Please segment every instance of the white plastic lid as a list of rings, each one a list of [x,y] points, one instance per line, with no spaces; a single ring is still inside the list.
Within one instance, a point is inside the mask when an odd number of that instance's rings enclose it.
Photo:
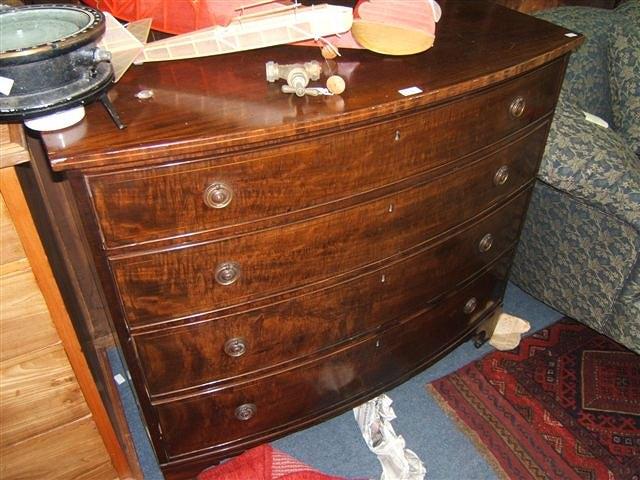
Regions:
[[[61,111],[51,114],[26,120],[23,122],[27,127],[33,130],[40,131],[53,131],[63,129],[73,125],[81,121],[85,115],[85,110],[83,105],[79,105],[79,106],[66,110]]]

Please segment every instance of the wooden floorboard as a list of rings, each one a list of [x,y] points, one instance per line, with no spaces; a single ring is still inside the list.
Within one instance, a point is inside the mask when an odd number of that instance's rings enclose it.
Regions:
[[[0,478],[15,480],[109,480],[117,478],[91,416],[88,415],[73,422],[31,438],[12,446],[0,450]]]
[[[75,375],[38,283],[4,201],[5,189],[0,197],[0,479],[33,480],[37,479],[56,480],[108,480],[118,478]]]
[[[21,259],[25,260],[25,253],[23,249],[13,223],[10,217],[5,204],[3,200],[0,203],[0,238],[2,241],[0,244],[0,264],[7,264]]]
[[[25,270],[14,270],[0,275],[0,296],[2,301],[0,305],[0,314],[2,333],[0,337],[0,361],[5,361],[13,357],[35,351],[60,342],[59,338],[51,320],[28,263]],[[21,264],[20,260],[2,266]]]
[[[0,446],[4,447],[43,433],[86,416],[90,413],[62,347],[60,343],[41,350],[16,357],[10,360],[0,363],[0,373],[2,388],[0,392],[0,400],[3,416],[0,426]]]

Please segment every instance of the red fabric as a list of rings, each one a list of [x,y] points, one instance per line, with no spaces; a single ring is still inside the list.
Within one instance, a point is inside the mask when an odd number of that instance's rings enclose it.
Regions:
[[[196,1],[188,0],[81,0],[86,4],[99,10],[108,12],[120,20],[133,21],[152,17],[152,29],[173,34],[181,34],[216,25],[228,25],[232,18],[240,14],[239,8],[245,5],[255,3],[249,0],[200,0]],[[257,6],[246,10],[247,15],[279,6],[279,3]]]
[[[203,1],[194,2],[187,0],[82,0],[88,5],[99,10],[108,12],[118,19],[126,21],[133,21],[146,18],[152,18],[152,28],[159,31],[175,34],[183,33],[221,23],[225,20],[225,12],[223,12],[219,21],[209,7],[209,2]]]
[[[198,480],[345,480],[339,477],[329,476],[317,471],[286,454],[275,449],[269,445],[263,445],[251,449],[221,465],[207,469],[198,475]]]
[[[640,369],[640,357],[615,342],[572,320],[566,319],[523,340],[517,349],[506,352],[495,352],[431,384],[432,389],[454,414],[455,418],[470,432],[507,478],[532,479],[540,478],[637,480],[640,469],[640,418],[637,406],[640,402],[640,390],[637,386]]]

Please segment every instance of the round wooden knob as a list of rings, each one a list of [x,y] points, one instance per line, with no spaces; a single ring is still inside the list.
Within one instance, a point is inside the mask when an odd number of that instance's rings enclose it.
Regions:
[[[230,285],[237,281],[240,275],[240,269],[239,265],[233,262],[223,262],[217,266],[215,273],[215,279],[218,284],[223,285]]]
[[[332,93],[338,95],[344,92],[346,88],[346,84],[343,78],[337,75],[331,75],[327,80],[327,89]]]
[[[477,299],[475,297],[471,297],[465,304],[463,310],[465,314],[470,314],[474,312],[476,310],[478,303]]]
[[[509,112],[510,112],[512,116],[517,118],[522,116],[525,110],[526,103],[524,97],[519,96],[514,98],[511,103],[509,108]]]
[[[502,185],[506,183],[509,177],[509,170],[508,166],[504,165],[503,164],[496,172],[494,176],[493,181],[496,186],[498,186]]]
[[[479,248],[480,252],[484,253],[489,251],[492,247],[493,243],[493,236],[489,233],[482,237],[482,238],[479,243]]]
[[[247,403],[239,406],[235,410],[235,416],[238,420],[243,421],[247,421],[253,417],[257,413],[257,409],[256,405],[251,403]]]
[[[247,349],[246,342],[243,338],[236,337],[238,338],[233,338],[226,341],[224,345],[224,350],[227,355],[231,357],[239,357],[245,354]]]
[[[209,207],[219,209],[226,207],[231,201],[233,197],[233,191],[229,186],[222,182],[214,182],[205,189],[204,196],[204,202]]]
[[[338,52],[337,48],[331,45],[323,45],[321,49],[321,54],[324,59],[331,60],[337,57],[339,52]]]

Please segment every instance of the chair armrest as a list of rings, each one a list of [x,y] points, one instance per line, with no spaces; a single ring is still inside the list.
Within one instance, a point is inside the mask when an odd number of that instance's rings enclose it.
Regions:
[[[561,94],[561,98],[612,123],[611,98],[609,84],[608,57],[608,36],[612,26],[617,18],[612,11],[598,8],[582,7],[560,7],[535,13],[536,17],[585,35],[585,41],[581,47],[571,55],[565,76]]]
[[[616,129],[636,153],[640,156],[640,12],[638,12],[636,20],[622,21],[613,26],[609,46],[609,55],[610,87],[612,99],[612,114]],[[631,5],[640,4],[640,2],[627,2]]]
[[[558,104],[539,172],[540,180],[575,197],[600,210],[605,211],[632,225],[640,233],[640,160],[621,136],[610,129],[599,126],[586,120],[582,110],[563,101]]]

